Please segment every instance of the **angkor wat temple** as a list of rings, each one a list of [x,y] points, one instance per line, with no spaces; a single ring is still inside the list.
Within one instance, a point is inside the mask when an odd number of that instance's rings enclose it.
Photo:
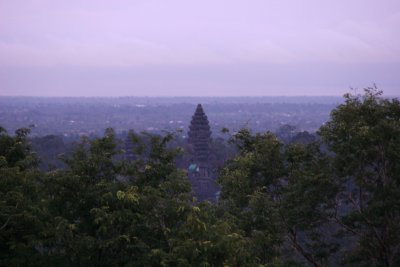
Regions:
[[[198,104],[190,124],[188,134],[187,155],[178,165],[179,168],[187,168],[188,178],[191,183],[194,197],[199,201],[214,201],[218,198],[219,186],[215,183],[216,176],[214,168],[215,168],[215,156],[212,155],[210,146],[212,141],[211,132],[208,119],[203,109],[201,104]],[[125,141],[124,148],[126,152],[124,156],[128,161],[136,161],[140,156],[136,155],[134,145],[128,132]]]
[[[215,181],[215,173],[211,168],[210,155],[211,132],[208,119],[203,109],[201,104],[198,104],[195,112],[192,118],[189,128],[188,137],[189,153],[191,154],[190,163],[188,170],[188,177],[191,183],[195,197],[200,201],[208,200],[211,201],[215,201],[219,189]]]

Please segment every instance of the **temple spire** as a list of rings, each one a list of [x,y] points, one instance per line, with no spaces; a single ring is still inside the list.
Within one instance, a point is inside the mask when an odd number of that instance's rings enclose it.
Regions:
[[[210,155],[211,132],[208,119],[201,104],[198,104],[197,106],[189,127],[188,137],[188,142],[191,147],[192,158],[191,163],[188,167],[188,177],[192,185],[194,194],[199,201],[207,200],[212,201],[216,201],[216,193],[218,192],[219,188],[215,181],[215,176],[211,168]]]
[[[192,118],[189,128],[188,136],[189,136],[188,142],[193,146],[194,160],[198,163],[207,163],[209,156],[209,146],[211,139],[211,132],[208,119],[203,109],[201,104],[198,104],[195,112]]]

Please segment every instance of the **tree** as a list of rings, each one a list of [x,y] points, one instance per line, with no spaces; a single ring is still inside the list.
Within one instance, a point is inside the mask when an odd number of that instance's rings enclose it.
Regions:
[[[40,243],[36,234],[43,229],[42,215],[46,212],[41,205],[41,195],[40,188],[41,174],[36,170],[37,160],[35,156],[31,151],[26,138],[30,130],[25,128],[16,130],[15,136],[9,136],[4,129],[0,127],[0,265],[5,266],[36,266],[41,264],[41,258],[35,247]]]
[[[171,249],[170,236],[176,233],[180,224],[186,219],[180,210],[181,206],[186,211],[190,204],[190,187],[183,174],[175,168],[174,157],[177,152],[166,148],[171,136],[148,136],[149,145],[144,145],[143,139],[136,135],[131,136],[140,147],[133,162],[126,162],[119,157],[118,142],[112,129],[107,129],[103,137],[90,140],[84,138],[70,157],[65,160],[67,169],[49,172],[46,177],[44,190],[47,196],[47,206],[52,217],[48,217],[46,229],[40,234],[44,237],[43,250],[46,254],[46,259],[51,264],[71,266],[106,266],[115,265],[152,266],[160,263],[154,256],[154,249],[168,253]]]
[[[400,266],[400,138],[400,103],[398,99],[387,99],[382,97],[382,92],[373,87],[365,89],[364,95],[357,95],[345,94],[345,102],[332,111],[330,121],[319,130],[323,139],[328,145],[330,150],[335,153],[335,169],[342,185],[342,192],[338,197],[338,221],[348,235],[360,245],[350,246],[347,255],[347,260],[356,264],[366,266]]]
[[[238,146],[239,154],[227,163],[220,173],[219,181],[222,185],[221,200],[220,204],[237,218],[238,227],[245,232],[245,236],[251,240],[250,245],[254,256],[261,264],[288,264],[295,262],[307,262],[315,266],[321,266],[327,263],[330,256],[336,252],[336,245],[334,241],[329,239],[331,232],[326,232],[329,226],[329,215],[333,208],[336,189],[336,185],[330,174],[331,169],[330,158],[323,154],[318,143],[313,143],[309,145],[295,144],[284,145],[271,133],[266,133],[253,135],[250,131],[243,129],[230,140]],[[293,252],[299,256],[292,257]]]

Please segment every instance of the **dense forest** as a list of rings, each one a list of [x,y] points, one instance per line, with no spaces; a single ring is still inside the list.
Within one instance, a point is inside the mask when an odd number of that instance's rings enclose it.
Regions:
[[[124,160],[120,143],[113,129],[106,129],[104,135],[94,139],[82,138],[73,151],[62,157],[64,168],[39,169],[40,160],[29,144],[29,128],[18,129],[13,136],[0,127],[0,266],[327,266],[400,266],[400,100],[386,98],[376,88],[367,88],[363,94],[346,94],[343,103],[332,110],[330,118],[317,132],[318,137],[308,142],[284,142],[271,132],[253,132],[245,128],[230,136],[229,143],[237,151],[219,169],[217,180],[222,189],[217,202],[199,202],[194,198],[184,169],[177,167],[176,160],[182,152],[182,148],[170,145],[174,140],[174,134],[156,135],[130,135],[133,145],[134,160]]]

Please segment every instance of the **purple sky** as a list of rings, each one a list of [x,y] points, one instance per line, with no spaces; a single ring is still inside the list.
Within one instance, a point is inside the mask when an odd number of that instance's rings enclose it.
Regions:
[[[266,95],[340,95],[348,91],[350,87],[363,88],[375,82],[388,95],[400,95],[400,0],[394,0],[239,0],[75,0],[0,0],[0,95],[63,96],[120,96],[127,95],[150,96],[182,96],[205,95],[209,96]]]

